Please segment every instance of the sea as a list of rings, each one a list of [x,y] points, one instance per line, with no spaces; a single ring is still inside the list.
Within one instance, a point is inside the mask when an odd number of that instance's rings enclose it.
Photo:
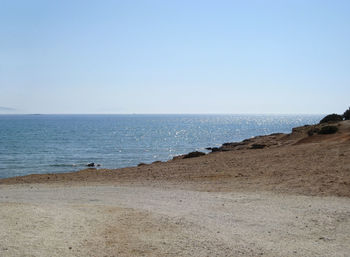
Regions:
[[[239,141],[259,135],[263,135],[280,132],[289,133],[293,127],[317,123],[323,115],[139,115],[132,115],[0,115],[0,178],[43,173],[58,173],[76,171],[86,168],[87,164],[92,162],[102,165],[98,168],[117,168],[135,166],[140,163],[150,163],[158,160],[163,161],[171,159],[175,156],[194,151],[206,151],[205,148],[219,146],[223,143]]]

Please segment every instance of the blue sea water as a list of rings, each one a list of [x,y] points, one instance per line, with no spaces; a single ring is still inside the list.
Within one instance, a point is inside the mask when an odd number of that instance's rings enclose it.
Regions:
[[[220,146],[224,142],[238,141],[255,136],[279,132],[290,132],[293,127],[316,123],[323,117],[319,115],[0,115],[0,178],[39,173],[51,173],[75,171],[85,168],[86,163],[93,162],[101,164],[101,168],[116,168],[134,166],[141,162],[149,163],[158,160],[166,161],[174,156],[196,150],[204,151],[206,147]]]

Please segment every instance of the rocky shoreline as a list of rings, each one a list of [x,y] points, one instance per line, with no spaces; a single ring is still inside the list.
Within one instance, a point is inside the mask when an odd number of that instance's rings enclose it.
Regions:
[[[208,154],[194,153],[167,161],[114,170],[91,168],[71,173],[31,175],[0,180],[0,242],[0,256],[101,256],[172,256],[345,256],[350,252],[349,220],[350,206],[350,121],[341,121],[336,123],[297,127],[289,134],[274,134],[226,144]],[[337,127],[336,132],[329,134],[317,133],[327,126]]]
[[[318,134],[324,135],[329,134],[333,134],[337,132],[339,127],[342,123],[342,121],[338,122],[328,122],[320,123],[313,125],[306,125],[298,127],[293,128],[291,133],[274,133],[267,135],[263,135],[257,136],[237,142],[230,142],[224,143],[219,147],[208,147],[205,149],[211,151],[210,153],[233,151],[241,150],[256,149],[260,149],[278,147],[285,145],[294,144],[299,143],[297,142]],[[198,157],[206,154],[198,151],[174,157],[173,159]],[[334,129],[328,133],[321,133],[326,129],[330,128],[334,127]]]
[[[277,133],[264,136],[259,136],[239,142],[226,143],[209,153],[193,152],[188,154],[175,157],[171,160],[164,162],[157,161],[150,164],[142,163],[135,167],[116,169],[102,169],[90,168],[76,172],[49,174],[36,174],[20,177],[1,179],[0,184],[56,183],[79,183],[105,183],[109,184],[118,183],[131,183],[146,184],[151,183],[176,184],[180,187],[185,187],[190,184],[201,190],[225,191],[232,187],[238,190],[264,190],[286,192],[293,192],[298,194],[350,196],[350,135],[350,121],[342,121],[337,123],[309,125],[295,128],[290,134]],[[337,132],[330,134],[324,134],[314,133],[310,136],[310,130],[317,130],[330,125],[338,128]]]

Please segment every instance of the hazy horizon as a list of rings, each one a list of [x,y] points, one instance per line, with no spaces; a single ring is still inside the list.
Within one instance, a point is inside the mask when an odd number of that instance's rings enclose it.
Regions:
[[[50,2],[41,0],[27,1],[5,1],[1,3],[0,17],[0,114],[142,114],[315,114],[342,113],[349,107],[350,83],[350,15],[350,1],[344,1],[221,1],[178,1],[174,2],[152,1],[105,1],[101,2],[85,1],[68,1]]]
[[[19,112],[13,113],[14,112],[2,113],[0,111],[0,115],[322,115],[331,114],[329,113],[140,113],[88,113],[40,113],[42,112],[34,113],[24,113]]]

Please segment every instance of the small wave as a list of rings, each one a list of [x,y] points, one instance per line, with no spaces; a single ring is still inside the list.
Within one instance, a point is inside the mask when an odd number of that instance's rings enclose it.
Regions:
[[[86,164],[54,164],[50,165],[47,166],[51,167],[76,167],[83,166]]]

